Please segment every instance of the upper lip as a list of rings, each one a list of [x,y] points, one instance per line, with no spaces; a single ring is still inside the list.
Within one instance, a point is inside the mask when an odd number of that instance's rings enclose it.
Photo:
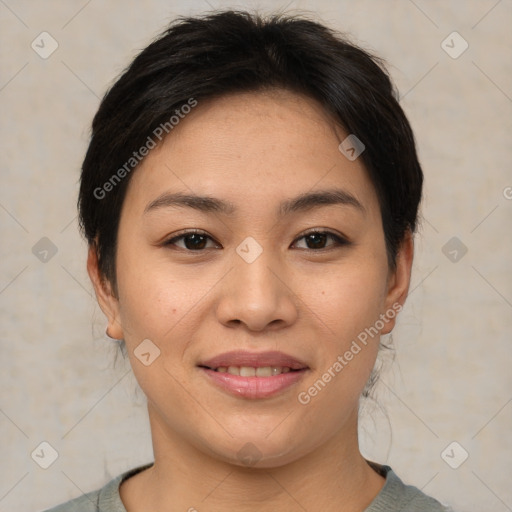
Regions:
[[[244,351],[231,351],[216,356],[212,358],[199,363],[199,366],[204,366],[213,369],[232,366],[241,367],[252,367],[256,368],[263,367],[288,367],[295,370],[305,369],[309,367],[301,361],[290,355],[277,351],[256,352]]]

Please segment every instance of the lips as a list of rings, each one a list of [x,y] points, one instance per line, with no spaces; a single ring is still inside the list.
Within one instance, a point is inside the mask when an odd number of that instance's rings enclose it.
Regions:
[[[289,355],[277,351],[258,353],[239,351],[225,353],[200,363],[198,366],[211,384],[224,391],[239,398],[258,399],[267,398],[283,392],[288,388],[302,379],[309,368],[305,363]]]
[[[305,363],[291,356],[281,352],[275,351],[270,351],[258,353],[243,351],[233,351],[222,354],[200,363],[198,366],[202,366],[214,370],[221,368],[238,367],[261,368],[265,367],[284,368],[290,368],[290,370],[301,370],[309,368]]]

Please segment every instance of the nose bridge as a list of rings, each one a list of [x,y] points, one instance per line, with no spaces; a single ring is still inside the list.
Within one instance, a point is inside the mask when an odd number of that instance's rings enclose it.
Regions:
[[[228,280],[224,288],[218,310],[219,320],[225,323],[230,322],[241,322],[251,329],[256,330],[261,330],[271,323],[287,323],[293,321],[296,315],[296,310],[289,287],[285,285],[286,277],[279,274],[283,266],[270,247],[264,247],[255,240],[248,237],[237,247],[233,257],[233,267],[231,272],[226,276]]]
[[[237,247],[236,252],[234,274],[236,285],[236,293],[240,298],[244,297],[248,307],[250,307],[253,301],[253,307],[260,310],[265,303],[269,308],[274,305],[271,303],[276,300],[276,296],[279,292],[279,281],[276,276],[276,271],[280,266],[273,252],[268,246],[264,248],[257,242],[249,237]]]

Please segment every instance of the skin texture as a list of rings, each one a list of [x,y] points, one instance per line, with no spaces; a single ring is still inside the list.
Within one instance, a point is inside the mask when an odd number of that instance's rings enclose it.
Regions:
[[[359,453],[357,434],[358,402],[378,353],[379,336],[375,336],[306,406],[296,398],[318,380],[365,328],[375,325],[380,315],[406,300],[413,256],[413,238],[407,235],[398,254],[395,272],[389,269],[377,195],[360,159],[349,161],[337,148],[346,135],[314,100],[285,91],[231,95],[199,104],[143,162],[133,175],[122,208],[116,257],[118,296],[113,295],[109,283],[99,278],[95,250],[89,250],[88,270],[112,337],[125,340],[135,376],[147,397],[155,459],[154,466],[123,483],[120,494],[128,512],[159,510],[257,511],[261,510],[360,511],[370,504],[385,482],[369,465]],[[309,368],[300,381],[276,396],[255,400],[232,396],[212,385],[197,363],[235,348],[253,351],[280,350],[306,363]],[[326,205],[280,217],[275,214],[280,202],[304,193],[333,188],[346,190],[362,204],[364,211],[350,205]],[[163,207],[144,212],[146,206],[166,191],[208,195],[232,202],[236,209],[235,213],[202,212],[189,208]],[[143,365],[133,353],[143,339],[149,339],[162,351],[150,366]],[[252,264],[241,258],[235,249],[250,235],[264,250]],[[198,229],[207,233],[199,252],[189,240],[179,239],[173,247],[164,242],[186,229]],[[337,246],[330,236],[317,246],[303,233],[314,228],[339,234],[351,243]],[[249,467],[238,454],[248,442],[258,448],[258,461]],[[387,321],[380,334],[392,331],[394,319]]]

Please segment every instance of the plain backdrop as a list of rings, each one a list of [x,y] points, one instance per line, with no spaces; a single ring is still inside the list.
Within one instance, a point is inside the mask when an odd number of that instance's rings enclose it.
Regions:
[[[0,129],[1,161],[0,204],[0,342],[0,511],[35,512],[97,488],[125,470],[153,460],[144,397],[122,356],[115,361],[116,345],[104,338],[105,320],[95,301],[85,268],[86,248],[77,231],[76,202],[80,166],[88,143],[90,123],[104,92],[134,56],[176,16],[226,7],[313,12],[318,19],[352,36],[353,41],[385,58],[415,133],[425,176],[424,218],[418,235],[410,296],[393,335],[396,357],[382,377],[377,396],[378,404],[366,403],[361,415],[361,445],[366,457],[391,465],[400,477],[463,512],[512,511],[511,429],[512,413],[511,331],[512,327],[511,227],[512,213],[512,58],[512,2],[508,0],[332,0],[265,2],[93,0],[0,0]],[[41,450],[57,457],[47,469],[41,468]]]

